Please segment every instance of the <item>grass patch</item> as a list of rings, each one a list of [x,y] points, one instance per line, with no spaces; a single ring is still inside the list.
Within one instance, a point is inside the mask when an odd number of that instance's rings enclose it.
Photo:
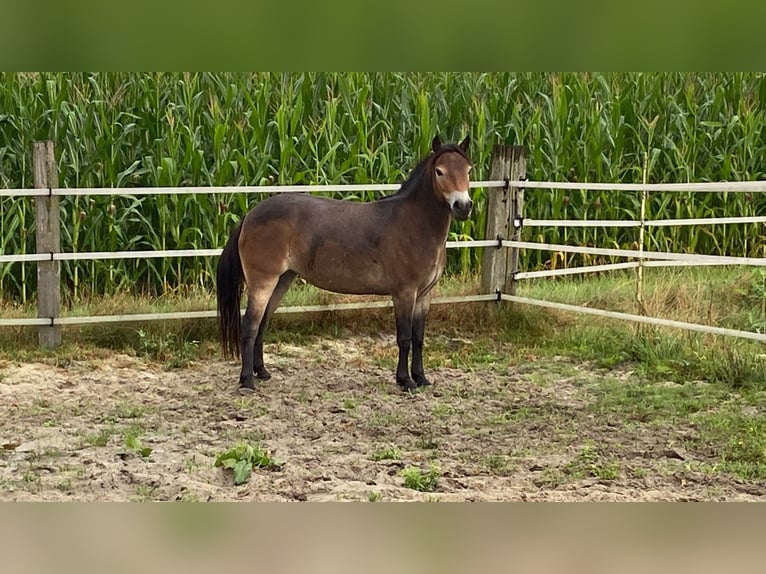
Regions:
[[[90,446],[105,447],[108,443],[109,439],[113,436],[115,432],[113,427],[99,429],[99,432],[86,434],[84,438],[84,443]]]
[[[588,443],[579,450],[575,457],[562,467],[546,469],[541,482],[541,486],[554,487],[570,482],[587,478],[595,478],[605,481],[611,481],[616,480],[620,477],[621,469],[619,462],[602,456],[595,445]]]
[[[715,468],[746,480],[766,480],[766,417],[762,414],[749,416],[738,410],[726,409],[719,412],[707,414],[699,419],[699,435],[696,441],[697,447],[717,460]]]
[[[441,473],[437,466],[432,464],[427,472],[424,473],[419,467],[408,467],[402,470],[401,475],[404,481],[404,485],[408,488],[422,492],[432,492],[437,490]]]
[[[400,460],[402,455],[401,451],[396,447],[391,446],[380,449],[374,452],[370,456],[371,461],[393,460]]]
[[[664,384],[606,379],[590,388],[590,393],[595,399],[589,408],[599,415],[612,414],[629,421],[648,422],[666,422],[671,423],[678,419],[686,420],[690,415],[714,409],[718,407],[722,401],[729,397],[729,391],[722,386],[696,383],[678,384]]]
[[[496,454],[492,454],[485,457],[484,462],[485,466],[491,475],[507,475],[511,470],[508,457],[504,455]]]

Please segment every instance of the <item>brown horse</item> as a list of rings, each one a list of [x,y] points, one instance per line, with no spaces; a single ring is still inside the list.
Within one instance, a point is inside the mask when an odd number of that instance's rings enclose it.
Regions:
[[[424,373],[422,358],[425,324],[433,288],[443,272],[446,259],[446,242],[451,219],[464,220],[470,216],[473,203],[469,195],[469,175],[472,165],[467,155],[469,136],[459,144],[442,144],[437,135],[433,140],[431,153],[420,162],[396,193],[373,202],[356,202],[321,198],[304,194],[279,194],[262,201],[247,214],[233,231],[220,257],[217,273],[217,299],[221,340],[225,356],[241,356],[240,393],[254,392],[254,377],[263,380],[271,378],[263,362],[263,338],[270,318],[297,275],[321,289],[340,293],[392,295],[399,353],[396,381],[406,391],[430,384]],[[245,317],[240,321],[240,304],[244,282],[248,286]],[[411,377],[408,368],[410,347],[412,351]]]

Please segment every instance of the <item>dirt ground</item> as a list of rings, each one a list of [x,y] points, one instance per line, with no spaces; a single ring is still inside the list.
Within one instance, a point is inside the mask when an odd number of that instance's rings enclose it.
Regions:
[[[172,371],[145,359],[123,355],[79,362],[0,363],[0,500],[76,500],[121,501],[150,500],[365,501],[369,500],[520,501],[756,500],[766,494],[766,487],[696,470],[701,456],[683,447],[694,423],[681,421],[671,425],[631,425],[593,409],[593,385],[606,376],[631,384],[630,374],[600,371],[561,358],[492,365],[479,369],[431,368],[428,373],[435,385],[414,395],[404,395],[394,385],[392,364],[396,353],[390,337],[323,340],[301,346],[278,343],[267,345],[266,361],[274,377],[248,398],[236,394],[238,362],[210,360]],[[284,464],[278,469],[255,469],[246,485],[234,486],[231,472],[213,466],[216,456],[242,440],[261,445]],[[432,492],[422,492],[405,486],[402,471],[413,466],[438,478]],[[129,435],[153,450],[144,458],[125,444]],[[457,352],[471,341],[449,340]]]

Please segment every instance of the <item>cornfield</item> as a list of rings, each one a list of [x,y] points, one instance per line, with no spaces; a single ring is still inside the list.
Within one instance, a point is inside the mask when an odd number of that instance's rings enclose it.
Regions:
[[[528,177],[535,180],[641,182],[646,157],[650,182],[672,182],[763,179],[766,139],[766,75],[753,73],[550,74],[538,73],[114,73],[104,74],[4,73],[0,75],[0,187],[32,187],[31,149],[34,140],[52,139],[55,143],[61,187],[180,186],[400,182],[428,148],[435,132],[450,141],[471,133],[475,180],[487,178],[492,148],[497,142],[528,146]],[[63,251],[107,251],[222,247],[233,224],[262,196],[220,195],[61,198]],[[215,257],[69,262],[61,266],[65,293],[70,300],[118,290],[154,294],[188,285],[213,286]],[[640,201],[638,193],[530,190],[526,194],[526,218],[624,219],[637,217]],[[763,255],[764,231],[759,224],[654,229],[647,236],[647,248],[716,254]],[[693,217],[766,214],[766,195],[652,193],[646,217]],[[0,239],[3,253],[34,252],[34,212],[31,198],[0,198]],[[525,230],[525,238],[560,243],[634,248],[636,229],[549,228]],[[25,302],[35,294],[34,264],[1,264],[0,296]],[[452,227],[452,238],[483,238],[486,191],[476,189],[474,218]],[[521,261],[526,269],[581,264],[585,256],[527,252]],[[480,262],[480,250],[450,250],[450,272],[473,272]],[[379,193],[359,193],[349,199],[371,200]]]

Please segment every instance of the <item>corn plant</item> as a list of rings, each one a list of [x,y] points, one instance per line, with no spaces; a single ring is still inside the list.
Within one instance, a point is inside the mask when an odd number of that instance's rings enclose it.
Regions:
[[[118,187],[400,182],[427,149],[435,132],[452,141],[471,133],[475,180],[487,177],[494,144],[522,144],[528,148],[528,177],[532,180],[641,182],[644,157],[648,158],[650,182],[673,182],[763,179],[766,147],[766,76],[761,73],[649,74],[533,73],[0,73],[0,186],[32,187],[31,151],[34,140],[54,139],[61,187]],[[234,223],[264,195],[224,194],[218,195],[62,197],[62,248],[66,251],[150,250],[222,247]],[[155,294],[192,285],[213,288],[215,258],[152,259],[67,262],[61,267],[66,297],[74,299],[123,290]],[[639,216],[639,193],[527,189],[525,204],[527,218],[629,219]],[[647,248],[716,254],[761,255],[765,237],[762,224],[653,228],[646,234]],[[646,217],[661,218],[766,214],[765,194],[651,193]],[[3,253],[34,251],[33,199],[1,198],[0,203],[0,243]],[[553,228],[524,230],[524,240],[633,248],[637,240],[636,229]],[[36,275],[33,264],[0,264],[0,292],[4,298],[25,302],[34,295]],[[453,225],[451,238],[483,238],[488,190],[476,189],[473,218]],[[604,258],[529,251],[520,261],[525,269],[581,264]],[[447,271],[464,273],[478,270],[480,250],[450,250]],[[380,196],[377,192],[330,195],[365,202]]]

